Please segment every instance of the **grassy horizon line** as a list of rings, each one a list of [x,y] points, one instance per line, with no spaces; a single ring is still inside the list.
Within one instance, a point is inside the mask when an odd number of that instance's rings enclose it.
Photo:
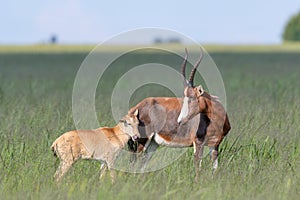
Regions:
[[[191,51],[198,51],[199,47],[194,45],[174,44],[159,44],[137,45],[106,45],[98,46],[98,48],[96,44],[42,44],[20,45],[0,45],[0,53],[87,53],[91,51],[97,47],[97,51],[106,52],[112,52],[128,50],[132,50],[132,48],[141,48],[146,47],[161,48],[165,48],[170,49],[176,51],[182,51],[183,46],[185,46]],[[294,42],[293,43],[273,44],[210,44],[203,44],[204,49],[210,53],[218,52],[239,53],[247,53],[280,52],[300,52],[300,43]]]

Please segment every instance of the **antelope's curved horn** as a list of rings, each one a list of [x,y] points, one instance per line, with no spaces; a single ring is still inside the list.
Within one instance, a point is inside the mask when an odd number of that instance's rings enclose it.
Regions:
[[[185,73],[188,56],[188,52],[186,47],[185,49],[185,57],[183,62],[181,66],[181,72],[183,76],[184,80],[184,84],[186,85],[186,77]]]
[[[200,50],[200,55],[199,59],[194,66],[190,74],[189,81],[189,85],[192,87],[194,87],[194,76],[196,72],[197,68],[201,62],[203,57],[203,52],[202,48],[200,48],[201,52]]]

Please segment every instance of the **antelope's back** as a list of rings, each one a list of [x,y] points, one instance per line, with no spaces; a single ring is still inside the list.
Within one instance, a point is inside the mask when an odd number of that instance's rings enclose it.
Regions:
[[[101,127],[100,129],[92,130],[86,130],[88,131],[83,130],[77,131],[78,136],[89,153],[93,155],[95,158],[99,157],[104,153],[102,152],[111,151],[107,148],[110,147],[110,149],[113,145],[112,143],[103,131]]]

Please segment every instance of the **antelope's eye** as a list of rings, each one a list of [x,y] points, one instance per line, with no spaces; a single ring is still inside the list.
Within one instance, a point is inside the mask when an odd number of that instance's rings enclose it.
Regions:
[[[131,126],[131,123],[125,123],[129,126]]]

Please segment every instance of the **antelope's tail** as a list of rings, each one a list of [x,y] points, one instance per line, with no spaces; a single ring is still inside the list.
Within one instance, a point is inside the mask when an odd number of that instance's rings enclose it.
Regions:
[[[51,151],[52,151],[54,156],[57,157],[58,157],[57,152],[57,140],[55,140],[51,146]]]

